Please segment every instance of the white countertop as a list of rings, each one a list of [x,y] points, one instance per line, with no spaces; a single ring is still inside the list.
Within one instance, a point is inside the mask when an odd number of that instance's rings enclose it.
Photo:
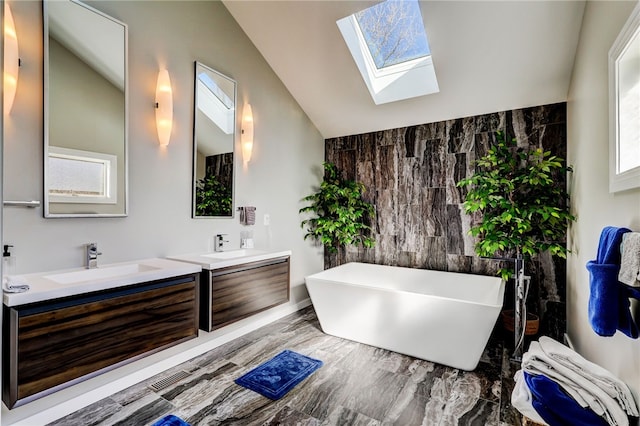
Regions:
[[[15,284],[29,284],[29,290],[22,293],[9,293],[4,290],[3,303],[8,306],[15,306],[42,301],[131,285],[201,272],[201,267],[195,264],[157,258],[101,265],[94,269],[78,268],[12,276],[7,278]]]
[[[291,256],[292,252],[290,250],[272,251],[253,249],[241,249],[237,250],[231,250],[219,252],[205,253],[198,253],[170,256],[167,257],[171,259],[200,265],[202,269],[211,270],[248,263],[286,256]]]

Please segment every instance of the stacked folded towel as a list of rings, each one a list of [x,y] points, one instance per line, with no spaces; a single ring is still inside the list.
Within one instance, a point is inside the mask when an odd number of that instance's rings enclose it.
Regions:
[[[515,380],[515,385],[511,397],[511,404],[522,414],[536,423],[541,424],[547,424],[537,412],[533,405],[533,395],[524,378],[524,374],[522,370],[518,370],[515,374],[514,378]]]
[[[616,426],[629,424],[629,416],[638,417],[638,408],[632,394],[626,385],[607,370],[585,359],[571,349],[548,337],[542,337],[536,342],[532,342],[528,351],[523,355],[522,368],[515,376],[516,385],[512,394],[512,405],[532,420],[551,425],[609,425]],[[538,416],[532,417],[532,409]]]

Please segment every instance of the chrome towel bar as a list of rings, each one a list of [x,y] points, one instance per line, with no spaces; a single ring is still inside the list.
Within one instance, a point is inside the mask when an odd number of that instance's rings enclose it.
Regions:
[[[7,200],[3,201],[3,206],[7,207],[8,206],[20,207],[35,208],[40,206],[41,202],[36,200],[26,201],[14,201]]]

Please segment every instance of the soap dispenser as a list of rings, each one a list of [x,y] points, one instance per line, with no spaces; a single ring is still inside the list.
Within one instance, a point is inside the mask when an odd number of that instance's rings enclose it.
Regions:
[[[12,258],[10,249],[14,246],[13,245],[5,244],[3,247],[3,276],[13,275],[14,258]]]

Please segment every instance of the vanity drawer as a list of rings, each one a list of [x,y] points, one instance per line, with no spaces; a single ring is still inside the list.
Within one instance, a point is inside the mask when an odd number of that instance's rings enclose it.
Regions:
[[[201,293],[203,298],[207,297],[201,304],[201,328],[211,331],[270,308],[289,301],[290,277],[290,260],[289,256],[203,272],[208,278],[204,283],[209,284]]]
[[[141,285],[116,289],[106,292],[17,307],[4,307],[5,318],[3,338],[3,401],[10,408],[45,395],[151,353],[197,336],[198,278],[196,274],[184,277],[148,283]]]

